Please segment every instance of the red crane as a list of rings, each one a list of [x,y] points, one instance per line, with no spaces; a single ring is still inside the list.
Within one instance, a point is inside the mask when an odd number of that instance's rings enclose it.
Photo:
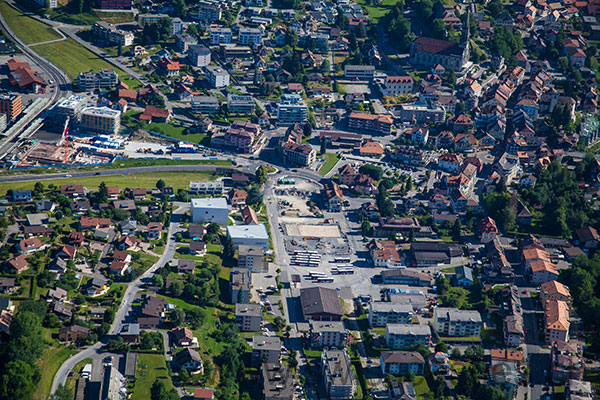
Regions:
[[[70,117],[67,117],[64,127],[63,132],[59,146],[64,145],[64,164],[68,164],[68,128],[70,120]]]

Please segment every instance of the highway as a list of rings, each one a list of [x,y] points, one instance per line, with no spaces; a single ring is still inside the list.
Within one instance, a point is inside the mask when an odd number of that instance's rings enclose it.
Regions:
[[[109,338],[117,334],[121,329],[122,324],[127,320],[127,315],[131,305],[141,287],[151,279],[155,271],[163,267],[172,258],[175,253],[176,247],[176,243],[173,239],[179,228],[179,217],[189,209],[189,204],[180,204],[173,213],[169,227],[167,244],[163,254],[157,262],[135,280],[127,284],[127,288],[124,295],[108,334],[102,340],[72,356],[63,363],[57,372],[52,383],[51,393],[54,393],[59,385],[64,385],[70,371],[74,368],[76,364],[85,359],[100,355],[102,347],[107,343]]]

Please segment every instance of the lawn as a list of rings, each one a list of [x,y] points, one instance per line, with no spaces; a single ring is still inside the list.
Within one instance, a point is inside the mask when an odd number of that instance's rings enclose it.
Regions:
[[[139,353],[138,355],[136,381],[132,396],[129,398],[132,400],[145,400],[150,398],[150,389],[152,385],[157,379],[161,379],[165,384],[167,391],[174,387],[169,376],[164,355],[160,354],[147,354]]]
[[[75,393],[76,387],[76,382],[79,377],[79,374],[85,365],[94,361],[90,358],[87,358],[83,360],[76,364],[72,371],[75,373],[75,376],[67,378],[66,384],[65,386],[70,389],[74,393]]]
[[[116,67],[112,64],[91,52],[71,38],[66,40],[37,46],[34,47],[35,52],[44,57],[64,71],[68,75],[71,80],[75,81],[79,73],[92,70],[97,71],[103,68],[111,68],[115,70],[122,81],[130,76],[124,71]],[[126,82],[130,85],[130,82]]]
[[[339,154],[331,153],[326,153],[324,156],[326,159],[322,166],[320,168],[318,172],[321,176],[325,176],[337,163],[340,159],[340,155]]]
[[[43,23],[23,14],[4,1],[0,3],[0,12],[13,32],[26,44],[30,44],[43,42],[62,38],[61,36],[48,25]]]
[[[426,380],[425,377],[421,376],[417,376],[414,385],[417,396],[422,396],[427,393],[428,393],[430,389],[429,388]]]
[[[158,174],[154,172],[137,173],[128,175],[112,175],[77,178],[77,183],[89,188],[97,188],[102,181],[108,186],[118,186],[123,189],[127,187],[143,187],[154,188],[158,179],[163,179],[168,186],[172,186],[175,190],[189,188],[189,184],[190,180],[210,180],[214,179],[214,175],[210,172],[198,171],[200,172],[169,171]],[[20,182],[0,183],[0,194],[4,194],[8,189],[19,190],[33,189],[36,181],[24,181]],[[58,178],[60,179],[44,180],[42,182],[46,188],[51,184],[58,186],[71,183],[73,178]]]
[[[200,143],[208,137],[206,135],[201,133],[189,134],[184,133],[186,129],[185,127],[179,126],[169,123],[151,123],[147,125],[147,130],[177,139],[188,142],[196,143]],[[208,145],[208,143],[204,143],[202,144]]]
[[[59,368],[64,362],[69,357],[77,352],[76,350],[64,347],[49,346],[45,350],[43,356],[35,363],[40,367],[41,377],[33,396],[33,400],[38,400],[47,399],[50,394],[51,385],[55,375]]]
[[[373,22],[378,23],[381,18],[390,11],[392,7],[396,4],[396,0],[384,0],[377,6],[372,6],[367,4],[369,3],[365,0],[357,0],[356,2],[365,8],[370,18]]]

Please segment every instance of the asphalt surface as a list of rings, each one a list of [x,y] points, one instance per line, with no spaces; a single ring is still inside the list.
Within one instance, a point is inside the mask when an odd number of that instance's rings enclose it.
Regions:
[[[96,358],[101,355],[101,349],[103,345],[107,343],[109,338],[115,336],[120,331],[123,324],[126,320],[130,307],[139,291],[143,285],[150,281],[155,271],[163,267],[172,258],[175,253],[176,247],[176,241],[172,239],[179,228],[179,218],[189,207],[188,203],[178,207],[173,213],[168,233],[168,240],[163,254],[158,261],[143,274],[133,281],[129,283],[108,334],[102,340],[72,356],[61,365],[54,378],[51,390],[53,394],[59,385],[65,385],[68,374],[75,366],[78,363],[86,358]]]

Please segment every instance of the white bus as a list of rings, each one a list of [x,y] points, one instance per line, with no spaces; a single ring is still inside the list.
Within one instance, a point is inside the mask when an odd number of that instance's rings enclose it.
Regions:
[[[350,267],[351,268],[345,267],[343,268],[339,268],[337,269],[337,273],[340,275],[349,275],[354,274],[354,269]]]
[[[334,279],[331,277],[325,276],[327,277],[323,277],[317,278],[317,282],[320,283],[330,283],[334,282]]]

